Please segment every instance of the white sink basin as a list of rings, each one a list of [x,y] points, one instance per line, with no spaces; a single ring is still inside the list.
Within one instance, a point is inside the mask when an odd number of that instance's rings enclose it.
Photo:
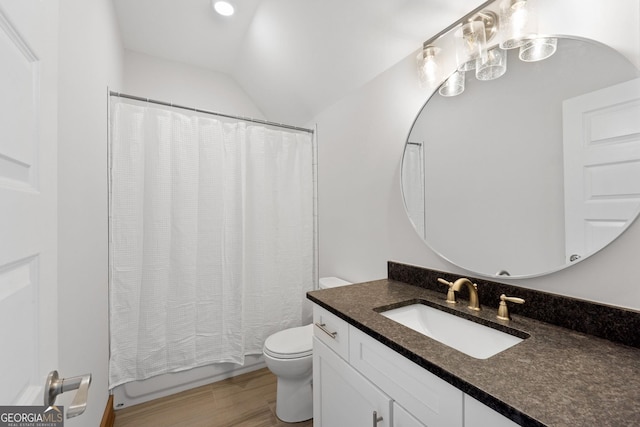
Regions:
[[[413,304],[379,313],[386,317],[477,359],[486,359],[511,347],[523,341],[523,339],[457,316],[423,304]]]

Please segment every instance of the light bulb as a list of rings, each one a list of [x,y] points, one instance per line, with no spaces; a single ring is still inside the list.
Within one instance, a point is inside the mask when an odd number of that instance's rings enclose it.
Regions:
[[[230,16],[234,14],[235,10],[232,4],[226,1],[219,1],[213,0],[213,7],[215,11],[219,14],[223,16]]]
[[[458,66],[458,70],[463,71],[469,71],[475,69],[477,60],[481,63],[485,62],[487,58],[486,41],[486,36],[484,22],[480,20],[476,20],[467,23],[460,28],[455,34],[456,46],[456,58]]]
[[[436,59],[436,56],[440,49],[433,46],[425,46],[423,49],[418,55],[416,59],[420,78],[421,86],[425,87],[428,86],[433,86],[438,83],[440,75],[439,66]]]

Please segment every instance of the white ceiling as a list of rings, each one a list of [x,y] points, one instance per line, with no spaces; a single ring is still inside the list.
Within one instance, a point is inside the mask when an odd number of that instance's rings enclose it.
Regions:
[[[304,125],[318,113],[417,50],[424,41],[482,3],[478,0],[315,0],[234,0],[237,13],[228,19],[213,12],[210,0],[113,0],[125,48],[134,51],[193,65],[228,74],[242,87],[269,120]]]

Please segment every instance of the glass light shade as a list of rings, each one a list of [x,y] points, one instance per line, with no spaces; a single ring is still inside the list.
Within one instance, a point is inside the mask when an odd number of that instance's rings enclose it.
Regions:
[[[486,36],[484,23],[480,20],[468,22],[455,32],[457,66],[459,71],[469,71],[475,69],[478,60],[483,64],[486,60],[487,55],[486,44]]]
[[[557,38],[546,38],[542,37],[529,40],[520,48],[519,57],[522,61],[529,62],[533,62],[547,59],[555,53],[557,48]]]
[[[507,66],[507,51],[496,47],[487,52],[487,59],[483,64],[478,63],[476,69],[476,78],[483,81],[496,79],[502,76],[506,72]]]
[[[465,87],[465,71],[456,71],[442,84],[439,90],[439,94],[442,96],[449,97],[456,96],[460,94],[464,91]]]
[[[528,0],[506,0],[501,4],[500,13],[500,48],[505,49],[510,49],[520,47],[526,43],[530,38],[535,37],[537,30],[537,13]]]
[[[433,86],[438,83],[440,75],[438,64],[436,60],[436,56],[440,49],[433,46],[425,46],[418,54],[416,58],[416,62],[418,70],[420,83],[421,87]]]

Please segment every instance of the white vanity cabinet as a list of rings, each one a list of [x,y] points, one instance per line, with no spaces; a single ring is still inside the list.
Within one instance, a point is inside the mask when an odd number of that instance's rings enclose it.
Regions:
[[[410,414],[406,410],[396,403],[393,403],[393,427],[427,427]]]
[[[313,390],[314,426],[337,427],[341,426],[358,427],[392,427],[391,416],[392,399],[349,365],[349,327],[348,323],[319,306],[314,305],[313,372]]]
[[[464,399],[464,407],[465,427],[484,427],[488,426],[495,427],[519,427],[519,425],[483,404],[477,400],[465,394]]]
[[[463,427],[463,392],[387,347],[356,328],[352,326],[349,331],[349,364],[392,397],[394,401],[426,426],[453,427]]]
[[[397,353],[338,317],[319,306],[314,306],[313,382],[314,427],[425,427],[429,426],[448,427],[512,427],[517,425],[445,381]]]
[[[392,427],[390,419],[392,399],[352,368],[342,359],[314,336],[313,358],[314,426],[335,427],[345,426],[354,427]],[[374,416],[379,421],[373,422]]]

